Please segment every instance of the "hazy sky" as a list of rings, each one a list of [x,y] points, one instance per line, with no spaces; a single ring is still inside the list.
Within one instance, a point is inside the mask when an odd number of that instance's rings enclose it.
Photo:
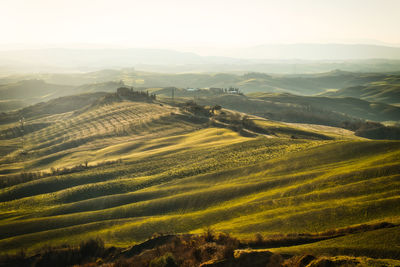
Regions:
[[[0,45],[20,43],[27,45],[87,43],[137,47],[161,47],[174,48],[208,46],[213,47],[229,47],[250,46],[268,43],[341,42],[345,43],[378,42],[400,44],[400,0],[218,0],[85,0],[0,0]]]

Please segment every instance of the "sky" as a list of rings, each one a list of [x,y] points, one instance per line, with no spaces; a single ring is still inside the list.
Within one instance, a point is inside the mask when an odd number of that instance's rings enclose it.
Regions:
[[[18,46],[29,47],[80,45],[122,47],[174,48],[178,49],[208,47],[227,49],[234,47],[248,47],[270,43],[278,44],[285,43],[351,43],[400,44],[400,0],[197,0],[24,0],[0,0],[0,47]]]

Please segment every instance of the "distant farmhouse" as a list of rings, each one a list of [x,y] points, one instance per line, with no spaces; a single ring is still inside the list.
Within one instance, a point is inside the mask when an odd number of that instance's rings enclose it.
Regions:
[[[199,97],[203,97],[219,95],[225,95],[229,94],[234,95],[243,95],[239,88],[230,87],[228,88],[210,87],[212,88],[199,88],[190,87],[186,88],[184,88],[175,91],[178,93],[178,96],[185,97],[192,97],[194,98]]]
[[[236,88],[230,87],[229,89],[228,87],[227,93],[232,94],[241,94],[240,90],[238,89],[240,88]]]
[[[239,88],[230,87],[228,88],[222,88],[212,87],[208,89],[211,93],[216,94],[242,94],[242,93]],[[189,92],[189,89],[188,90]]]

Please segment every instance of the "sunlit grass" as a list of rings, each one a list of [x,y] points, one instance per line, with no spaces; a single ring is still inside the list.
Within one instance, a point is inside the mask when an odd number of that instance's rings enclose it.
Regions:
[[[0,249],[7,251],[17,250],[22,247],[32,249],[45,244],[78,243],[83,238],[100,235],[109,245],[124,245],[144,240],[156,232],[173,233],[198,233],[209,227],[241,237],[251,237],[256,233],[265,234],[315,232],[378,220],[392,220],[400,215],[400,180],[399,171],[400,143],[395,141],[343,140],[321,140],[322,134],[271,121],[255,120],[260,126],[277,134],[272,139],[261,134],[257,137],[245,137],[227,128],[210,127],[207,123],[195,123],[171,113],[173,108],[146,104],[130,104],[122,103],[95,109],[87,114],[69,115],[51,126],[29,134],[29,154],[25,158],[14,151],[8,155],[9,162],[1,164],[1,169],[34,171],[74,166],[88,161],[88,167],[76,172],[60,175],[56,174],[10,185],[0,190]],[[4,145],[18,145],[18,139],[10,139]],[[67,134],[70,141],[53,141]],[[119,162],[95,166],[103,162],[120,159]],[[87,142],[78,141],[88,137]],[[299,138],[291,138],[294,133]]]

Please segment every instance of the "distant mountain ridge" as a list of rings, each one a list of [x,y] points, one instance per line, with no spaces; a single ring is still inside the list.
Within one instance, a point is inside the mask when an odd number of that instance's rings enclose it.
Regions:
[[[269,44],[267,45],[262,45],[243,50],[238,56],[242,58],[250,58],[289,59],[297,59],[320,60],[342,60],[373,59],[400,59],[400,48],[387,46],[362,44],[287,44],[283,45]]]
[[[119,68],[137,66],[144,66],[163,69],[163,71],[168,71],[164,66],[172,66],[179,71],[221,71],[225,70],[234,71],[246,70],[259,71],[273,71],[276,67],[278,72],[293,72],[287,65],[297,64],[300,72],[309,71],[311,63],[311,72],[316,70],[315,62],[306,61],[327,61],[318,63],[329,64],[329,69],[333,69],[335,64],[343,65],[343,60],[364,60],[381,59],[400,60],[400,48],[384,46],[359,44],[291,44],[289,45],[264,45],[233,50],[230,57],[222,56],[201,56],[195,53],[163,49],[131,48],[117,49],[113,48],[95,49],[49,48],[43,49],[33,49],[0,51],[0,72],[5,72],[7,68],[16,69],[32,69],[36,71],[63,70],[77,70],[84,71],[108,68]],[[353,66],[365,70],[356,62],[352,62]],[[287,66],[282,69],[282,65]],[[308,67],[304,69],[303,65]]]

